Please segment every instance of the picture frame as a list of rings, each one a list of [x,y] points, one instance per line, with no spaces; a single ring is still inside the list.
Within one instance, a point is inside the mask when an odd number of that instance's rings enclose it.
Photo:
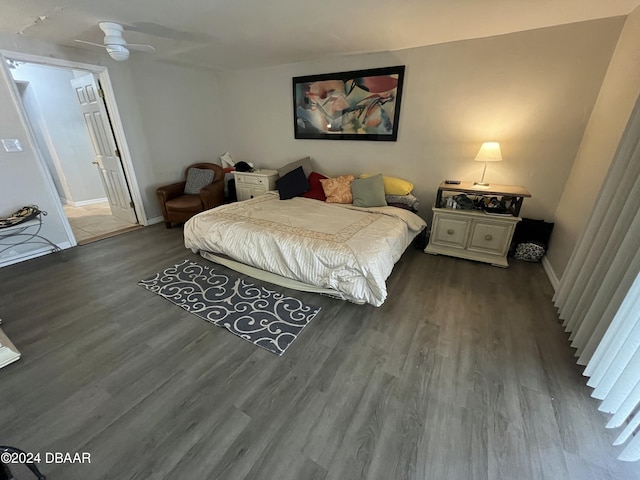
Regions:
[[[397,141],[399,119],[405,68],[404,64],[390,67],[295,77],[292,78],[293,94],[294,139],[347,140]]]

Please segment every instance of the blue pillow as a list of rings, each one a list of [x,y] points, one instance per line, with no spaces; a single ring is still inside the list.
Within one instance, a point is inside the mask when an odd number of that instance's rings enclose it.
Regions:
[[[276,180],[276,185],[279,191],[280,199],[283,200],[290,199],[301,195],[309,190],[310,190],[310,185],[304,173],[302,166],[300,166]]]

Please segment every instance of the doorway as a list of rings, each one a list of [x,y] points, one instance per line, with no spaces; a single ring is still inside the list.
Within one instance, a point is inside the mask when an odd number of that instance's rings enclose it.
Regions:
[[[128,231],[140,227],[131,193],[130,185],[119,157],[119,153],[106,106],[101,95],[98,81],[93,72],[79,68],[35,63],[14,59],[8,59],[9,70],[15,82],[22,105],[56,192],[76,243],[80,245]],[[110,162],[110,171],[103,166]]]

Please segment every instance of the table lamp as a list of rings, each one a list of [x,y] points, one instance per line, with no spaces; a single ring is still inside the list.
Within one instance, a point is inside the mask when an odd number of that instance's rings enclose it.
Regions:
[[[484,177],[486,172],[487,162],[502,161],[502,157],[500,148],[500,144],[497,142],[484,142],[481,147],[474,160],[479,161],[485,162],[481,182],[474,182],[474,186],[481,186],[488,187],[489,183],[484,183]]]

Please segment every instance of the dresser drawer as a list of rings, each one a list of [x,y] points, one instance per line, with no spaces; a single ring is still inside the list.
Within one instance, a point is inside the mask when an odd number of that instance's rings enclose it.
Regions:
[[[504,223],[485,221],[480,221],[476,220],[473,225],[469,243],[468,250],[499,255],[506,255],[514,228],[514,223]]]
[[[436,215],[434,219],[434,226],[432,230],[432,243],[445,246],[464,249],[466,244],[470,225],[470,220],[465,218],[455,217],[443,215]]]
[[[242,175],[235,174],[237,184],[238,183],[253,185],[268,185],[268,178],[264,176]]]
[[[276,181],[278,177],[278,172],[274,170],[258,170],[254,172],[234,172],[236,184],[237,197],[239,201],[247,200],[264,194],[268,191],[276,189]]]
[[[434,255],[445,255],[470,260],[478,261],[505,268],[509,266],[507,256],[516,225],[522,220],[518,215],[524,198],[532,196],[524,187],[511,185],[480,185],[470,182],[460,182],[454,183],[445,181],[440,184],[432,210],[433,218],[429,241],[424,250],[427,253]],[[463,209],[447,207],[446,199],[458,194],[469,195],[484,203],[489,198],[495,197],[501,200],[509,210],[510,215],[497,215],[498,212],[486,212],[481,209]]]

